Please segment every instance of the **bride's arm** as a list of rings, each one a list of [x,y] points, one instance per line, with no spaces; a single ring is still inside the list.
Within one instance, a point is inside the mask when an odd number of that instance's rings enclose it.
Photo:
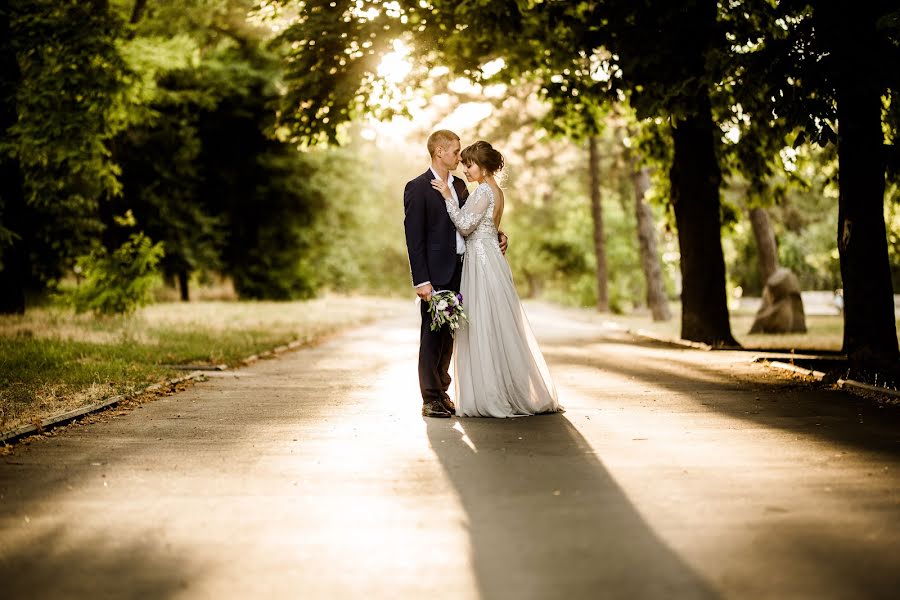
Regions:
[[[457,207],[455,202],[448,192],[444,197],[448,214],[459,232],[464,236],[466,236],[473,232],[484,217],[490,201],[490,192],[487,186],[480,186],[464,205],[462,208]]]

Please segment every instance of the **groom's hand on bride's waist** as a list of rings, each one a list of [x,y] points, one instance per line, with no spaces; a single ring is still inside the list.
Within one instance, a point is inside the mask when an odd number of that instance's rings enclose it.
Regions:
[[[500,247],[501,253],[505,255],[507,250],[508,244],[508,238],[504,232],[500,231],[498,233],[498,242]]]

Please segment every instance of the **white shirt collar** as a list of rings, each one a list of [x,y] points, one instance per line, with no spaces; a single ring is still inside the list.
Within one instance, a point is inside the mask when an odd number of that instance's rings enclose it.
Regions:
[[[453,172],[448,172],[448,184],[453,190],[453,185],[454,177],[452,173]],[[435,178],[440,179],[439,175],[436,172],[433,168],[434,167],[430,167],[431,172],[434,174]]]

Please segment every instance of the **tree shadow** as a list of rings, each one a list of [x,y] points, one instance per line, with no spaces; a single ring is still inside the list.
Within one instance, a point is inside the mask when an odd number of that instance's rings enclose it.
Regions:
[[[116,539],[102,534],[86,537],[70,534],[65,527],[57,525],[27,540],[0,545],[0,579],[3,597],[11,600],[19,598],[169,598],[189,590],[189,581],[192,577],[185,562],[171,552],[152,543],[130,539]]]
[[[777,430],[787,431],[849,445],[869,451],[880,451],[892,456],[900,454],[896,433],[900,424],[900,408],[884,404],[818,383],[732,374],[720,365],[699,363],[693,356],[680,361],[670,355],[620,355],[612,351],[599,355],[557,347],[544,349],[545,356],[555,369],[562,367],[586,368],[614,374],[619,378],[630,379],[665,389],[708,410]],[[608,384],[601,375],[572,385],[588,397],[605,393],[604,386]],[[597,340],[598,345],[606,346],[606,340]],[[700,352],[693,350],[682,350],[683,354]]]
[[[456,490],[468,519],[472,567],[482,598],[717,598],[712,588],[653,531],[595,455],[589,444],[562,414],[500,420],[469,418],[449,421],[425,419],[429,441]]]

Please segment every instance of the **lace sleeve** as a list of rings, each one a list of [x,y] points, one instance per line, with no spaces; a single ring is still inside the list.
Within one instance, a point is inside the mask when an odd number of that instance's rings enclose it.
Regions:
[[[458,230],[463,236],[467,236],[475,230],[484,217],[487,209],[490,203],[492,193],[490,186],[482,184],[476,190],[462,208],[458,208],[453,201],[446,201],[446,207],[449,215]]]

